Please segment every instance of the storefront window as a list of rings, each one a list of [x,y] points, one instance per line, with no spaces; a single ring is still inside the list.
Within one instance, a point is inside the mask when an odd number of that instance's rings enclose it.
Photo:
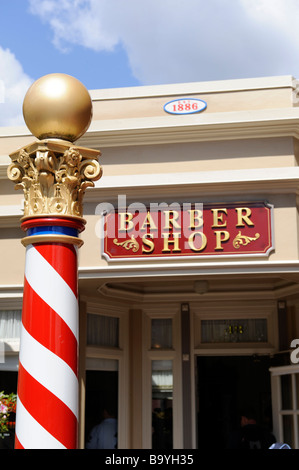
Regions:
[[[119,318],[111,316],[92,314],[87,314],[87,343],[89,346],[112,347],[116,348],[119,347]]]
[[[151,349],[172,349],[172,319],[151,319]]]
[[[3,341],[3,339],[11,339],[15,338],[19,339],[21,331],[21,310],[0,310],[0,337]]]
[[[173,367],[172,360],[154,360],[152,363],[152,432],[152,449],[173,449]]]

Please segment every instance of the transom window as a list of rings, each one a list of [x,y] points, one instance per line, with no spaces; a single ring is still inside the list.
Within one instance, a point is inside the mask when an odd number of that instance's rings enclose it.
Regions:
[[[87,346],[95,346],[117,348],[119,347],[119,318],[114,316],[91,314],[87,314]]]
[[[151,349],[172,349],[173,345],[172,344],[172,319],[162,319],[153,318],[151,321]]]
[[[243,342],[268,342],[267,327],[267,318],[250,319],[246,319],[233,319],[201,320],[201,343],[220,343]]]

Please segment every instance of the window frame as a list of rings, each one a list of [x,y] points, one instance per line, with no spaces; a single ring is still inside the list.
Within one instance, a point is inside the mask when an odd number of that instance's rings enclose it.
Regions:
[[[147,307],[143,307],[143,368],[145,375],[143,382],[143,393],[144,401],[142,421],[143,431],[143,449],[152,449],[152,361],[167,360],[171,360],[173,367],[173,449],[178,449],[183,447],[183,435],[181,425],[183,416],[182,409],[182,388],[181,384],[182,376],[182,370],[180,358],[181,354],[180,323],[180,307],[177,303],[173,305],[169,304],[161,306],[161,304],[155,306]],[[172,349],[151,349],[151,319],[167,319],[172,318]]]
[[[292,417],[294,442],[286,442],[294,449],[299,449],[299,379],[296,384],[295,376],[299,377],[299,365],[291,365],[285,366],[273,367],[269,369],[271,376],[272,411],[273,417],[273,432],[278,442],[285,442],[283,420],[284,416],[288,416]],[[282,409],[281,377],[291,375],[291,390],[290,388],[291,396],[292,408],[288,409]]]
[[[128,414],[129,406],[129,395],[128,366],[128,309],[115,306],[106,305],[95,302],[86,302],[86,323],[87,321],[87,314],[102,315],[111,316],[119,318],[119,347],[111,347],[89,346],[86,344],[86,349],[85,353],[86,361],[90,358],[99,359],[110,359],[118,361],[118,449],[126,449],[129,445],[129,418]],[[86,329],[86,341],[87,343],[87,327]]]
[[[19,364],[20,340],[20,336],[19,338],[4,338],[4,350],[5,358],[8,358],[8,361],[5,359],[4,363],[0,363],[0,371],[9,371],[18,372]],[[14,294],[13,298],[5,298],[0,300],[0,311],[7,311],[12,310],[16,311],[17,310],[21,312],[21,323],[22,321],[22,294]]]

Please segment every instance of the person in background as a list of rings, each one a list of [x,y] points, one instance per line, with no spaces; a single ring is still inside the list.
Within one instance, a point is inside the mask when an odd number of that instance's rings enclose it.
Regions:
[[[103,420],[97,425],[93,428],[89,436],[86,446],[87,449],[117,449],[117,421],[114,410],[106,406],[103,411]]]
[[[254,411],[249,408],[241,413],[241,427],[239,433],[239,441],[237,447],[243,449],[268,449],[276,441],[274,435],[266,428],[258,424]]]

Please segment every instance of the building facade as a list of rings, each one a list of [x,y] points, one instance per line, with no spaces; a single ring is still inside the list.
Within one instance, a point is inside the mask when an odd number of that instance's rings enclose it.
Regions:
[[[118,447],[122,449],[182,449],[218,447],[227,448],[243,407],[254,407],[259,422],[272,429],[277,439],[299,449],[299,368],[296,350],[299,333],[299,241],[298,237],[299,133],[298,82],[290,76],[90,91],[93,102],[93,120],[88,131],[76,144],[100,150],[104,176],[86,191],[84,202],[85,229],[81,236],[84,242],[79,252],[80,335],[80,447],[84,449],[90,429],[100,420],[101,405],[112,401],[118,420]],[[0,128],[0,222],[1,226],[0,315],[0,334],[4,347],[4,359],[0,364],[0,389],[8,393],[16,391],[25,252],[20,241],[23,235],[20,225],[24,194],[15,190],[6,173],[11,153],[32,141],[31,132],[23,128]]]

